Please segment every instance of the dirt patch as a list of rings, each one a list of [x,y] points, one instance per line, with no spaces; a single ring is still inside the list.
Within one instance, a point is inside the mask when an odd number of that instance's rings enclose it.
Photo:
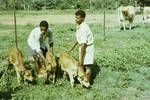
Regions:
[[[17,24],[21,25],[30,24],[28,23],[33,24],[40,24],[38,23],[42,20],[46,20],[50,23],[53,24],[58,23],[62,24],[63,23],[75,23],[74,19],[74,15],[40,15],[36,16],[22,16],[24,17],[18,16],[17,19]],[[13,21],[13,17],[11,16],[5,16],[7,17],[3,16],[0,16],[0,23],[2,24],[6,24],[10,25],[14,23]],[[93,23],[99,22],[97,20],[99,19],[99,15],[97,15],[91,16],[91,15],[87,17],[88,22]]]
[[[17,16],[17,24],[20,25],[33,24],[38,25],[41,20],[46,20],[51,24],[58,24],[56,23],[60,24],[73,23],[75,23],[75,16],[73,15],[41,15],[33,16],[29,15],[25,15],[23,16]],[[96,15],[87,15],[86,20],[87,23],[98,23],[103,24],[103,14],[98,15],[98,14]],[[106,14],[106,26],[109,26],[107,27],[111,26],[118,25],[118,21],[117,14]],[[13,19],[14,19],[13,16],[0,16],[0,24],[9,25],[10,25],[14,24]],[[135,23],[140,22],[142,22],[142,17],[141,15],[137,15],[135,18]]]

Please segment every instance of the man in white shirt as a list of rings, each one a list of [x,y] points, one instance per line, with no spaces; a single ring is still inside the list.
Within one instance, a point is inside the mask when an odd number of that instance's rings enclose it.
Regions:
[[[73,46],[68,52],[71,52],[77,44],[81,45],[79,47],[79,65],[83,67],[84,68],[89,79],[91,78],[91,70],[89,66],[91,66],[94,62],[94,46],[93,42],[94,42],[93,38],[93,34],[90,29],[89,27],[84,21],[86,15],[84,11],[83,10],[79,10],[74,14],[76,15],[76,19],[75,20],[77,24],[76,36],[76,40],[74,45]]]
[[[37,55],[41,55],[40,56],[43,60],[45,63],[45,58],[47,50],[46,44],[45,42],[46,38],[48,38],[48,42],[50,49],[51,53],[54,54],[53,51],[53,43],[54,45],[53,41],[54,43],[53,39],[53,35],[52,31],[49,27],[48,22],[43,20],[42,22],[41,20],[39,27],[34,28],[31,32],[28,38],[27,43],[28,41],[29,51],[30,55],[33,56],[35,63],[37,73],[39,72],[39,68],[40,68],[38,63],[37,56]]]

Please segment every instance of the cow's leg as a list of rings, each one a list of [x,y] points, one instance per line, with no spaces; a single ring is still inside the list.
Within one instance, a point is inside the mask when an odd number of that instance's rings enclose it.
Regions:
[[[143,22],[145,25],[145,16],[143,14]]]
[[[47,76],[46,81],[47,82],[48,82],[50,77],[50,72],[48,71],[49,72],[45,72],[47,73],[46,78]]]
[[[125,21],[122,22],[124,31],[126,30]]]
[[[52,78],[53,76],[53,84],[55,84],[56,80],[56,73],[54,71]]]
[[[149,15],[145,15],[144,14],[143,19],[144,24],[147,24],[145,23],[149,22]]]
[[[133,29],[132,28],[132,23],[130,21],[129,26],[129,30]]]
[[[74,87],[74,79],[72,74],[70,73],[69,72],[70,84],[71,82],[71,87]]]
[[[133,18],[132,16],[129,20],[129,30],[133,29],[132,28]]]
[[[66,78],[67,80],[67,72],[64,71],[63,75],[63,79],[65,79]]]
[[[121,24],[122,26],[121,20],[120,18],[119,21],[119,28],[121,31]]]
[[[19,85],[21,81],[21,77],[19,72],[17,71],[16,70],[17,76],[17,78]]]
[[[78,76],[77,78],[81,85],[83,86],[83,85],[81,77]]]
[[[17,74],[17,80],[20,85],[21,79],[21,77],[17,67],[15,65],[16,76]]]
[[[33,55],[35,66],[36,73],[39,74],[39,68],[40,70],[39,61],[36,55]]]

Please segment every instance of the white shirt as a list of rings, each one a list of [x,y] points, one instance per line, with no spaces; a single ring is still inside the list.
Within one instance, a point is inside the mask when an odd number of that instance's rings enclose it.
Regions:
[[[93,44],[93,34],[90,29],[88,25],[84,22],[81,23],[81,24],[77,26],[76,37],[77,40],[79,44],[85,43],[85,44],[89,45]]]
[[[40,46],[41,47],[42,47],[46,44],[44,42],[46,38],[47,36],[49,40],[49,44],[52,43],[53,43],[53,37],[52,30],[49,28],[46,33],[45,36],[44,35],[42,42],[40,38],[42,33],[41,32],[40,27],[36,27],[38,28],[34,28],[31,32],[29,36],[27,42],[28,40],[28,45],[34,50],[36,50],[36,52],[41,52]]]
[[[93,34],[90,29],[88,25],[84,22],[81,23],[81,24],[77,26],[76,37],[77,40],[79,44],[85,43],[86,44],[87,44],[85,55],[84,60],[84,65],[87,65],[95,63],[94,62],[94,47],[93,40],[94,42],[93,38]],[[79,48],[79,61],[81,58],[81,45]]]

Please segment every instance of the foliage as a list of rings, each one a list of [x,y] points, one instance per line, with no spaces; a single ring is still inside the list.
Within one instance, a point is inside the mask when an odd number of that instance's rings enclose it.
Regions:
[[[122,5],[132,5],[136,6],[137,4],[139,5],[144,4],[148,6],[150,4],[149,0],[104,0],[106,1],[102,0],[15,0],[16,2],[15,1],[16,6],[14,7],[19,10],[23,9],[25,10],[30,9],[34,10],[51,9],[62,9],[60,10],[67,9],[80,9],[78,8],[87,9],[102,9],[102,8],[104,5],[106,9],[114,9],[118,6]],[[1,0],[0,3],[0,9],[5,10],[11,10],[13,7],[13,0]],[[117,4],[118,2],[118,5]]]

